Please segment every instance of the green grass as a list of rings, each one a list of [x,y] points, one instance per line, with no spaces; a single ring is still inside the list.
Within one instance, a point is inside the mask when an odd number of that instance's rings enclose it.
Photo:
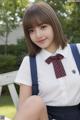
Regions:
[[[16,112],[16,109],[14,105],[10,96],[0,96],[0,115],[5,115],[6,117],[13,118]]]

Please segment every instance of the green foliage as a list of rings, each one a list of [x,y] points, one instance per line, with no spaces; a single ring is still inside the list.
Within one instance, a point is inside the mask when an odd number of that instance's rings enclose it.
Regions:
[[[73,42],[78,43],[76,42],[80,43],[80,23],[79,25],[80,21],[80,16],[79,18],[80,14],[80,4],[76,3],[78,2],[74,2],[72,3],[66,3],[65,7],[67,14],[67,15],[64,26],[65,33],[66,33],[68,37],[71,41],[71,42],[75,43]]]
[[[19,39],[17,43],[17,45],[8,45],[8,47],[7,51],[8,55],[5,55],[4,52],[5,46],[4,45],[0,45],[0,73],[7,72],[18,69],[18,68],[20,65],[24,56],[27,54],[27,49],[24,39]]]
[[[16,56],[10,55],[0,55],[0,73],[3,73],[13,71],[17,69],[16,58]]]
[[[16,55],[17,50],[16,49],[16,45],[8,45],[7,48],[7,54],[11,54]],[[6,54],[4,53],[5,47],[5,45],[0,45],[0,54],[4,54],[2,55]]]
[[[22,20],[22,17],[24,12],[23,12],[25,7],[27,6],[29,2],[27,1],[29,0],[23,0],[25,1],[19,0],[0,0],[0,39],[2,39],[4,41],[5,45],[5,54],[7,54],[7,50],[8,38],[9,33],[15,28],[19,25]],[[4,40],[3,38],[4,36]]]
[[[22,39],[18,39],[18,41],[16,47],[16,52],[17,60],[17,64],[19,67],[21,63],[23,59],[23,58],[27,53],[27,46],[26,46],[24,38]]]
[[[0,54],[4,54],[4,45],[0,45]]]
[[[16,47],[17,49],[17,53],[15,54],[19,55],[25,53],[27,53],[27,46],[25,42],[25,39],[23,37],[22,39],[18,39]]]
[[[15,45],[11,44],[13,45],[8,45],[7,48],[7,54],[9,54],[16,55],[17,53],[17,49],[16,45]]]
[[[24,38],[20,39],[19,38],[16,45],[12,44],[11,45],[7,45],[7,54],[9,54],[16,55],[16,56],[20,55],[24,53],[27,53],[27,46],[26,46]],[[0,45],[0,54],[5,54],[4,48],[5,50],[5,45]]]

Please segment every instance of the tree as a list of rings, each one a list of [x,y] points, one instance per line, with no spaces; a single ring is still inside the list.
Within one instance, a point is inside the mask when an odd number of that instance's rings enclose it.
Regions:
[[[5,54],[7,54],[7,48],[8,40],[8,36],[11,31],[18,26],[22,19],[24,9],[28,4],[29,3],[28,0],[0,0],[0,38],[2,41],[4,36],[5,38],[4,42],[5,44]]]
[[[67,14],[68,17],[67,18],[66,27],[65,25],[66,31],[66,32],[68,35],[68,36],[71,40],[71,42],[76,42],[74,43],[79,42],[80,42],[80,4],[76,2],[72,2],[74,3],[67,3],[66,5],[66,9],[68,16]]]

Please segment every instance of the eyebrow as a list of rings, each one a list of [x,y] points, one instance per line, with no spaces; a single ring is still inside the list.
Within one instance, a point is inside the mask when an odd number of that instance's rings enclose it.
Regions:
[[[40,26],[46,23],[41,22],[43,23],[36,24],[38,25],[33,25],[29,27],[27,28],[29,29],[37,27],[35,26]]]

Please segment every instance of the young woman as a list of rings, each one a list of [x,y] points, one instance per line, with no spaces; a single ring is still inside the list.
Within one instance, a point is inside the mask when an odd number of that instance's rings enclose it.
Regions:
[[[17,112],[16,116],[16,120],[53,120],[80,120],[80,112],[79,108],[80,98],[80,75],[73,57],[70,46],[64,36],[62,28],[57,16],[53,9],[46,3],[42,2],[37,2],[39,3],[35,3],[28,8],[25,12],[23,19],[23,27],[26,38],[26,40],[28,48],[29,56],[26,56],[23,60],[15,80],[16,83],[20,84],[20,88],[19,103]],[[37,71],[38,81],[38,85],[39,93],[36,95],[32,95],[32,81],[31,74],[30,61],[29,57],[31,56],[34,57],[35,55],[36,59]],[[78,49],[80,54],[80,44],[77,44]]]

